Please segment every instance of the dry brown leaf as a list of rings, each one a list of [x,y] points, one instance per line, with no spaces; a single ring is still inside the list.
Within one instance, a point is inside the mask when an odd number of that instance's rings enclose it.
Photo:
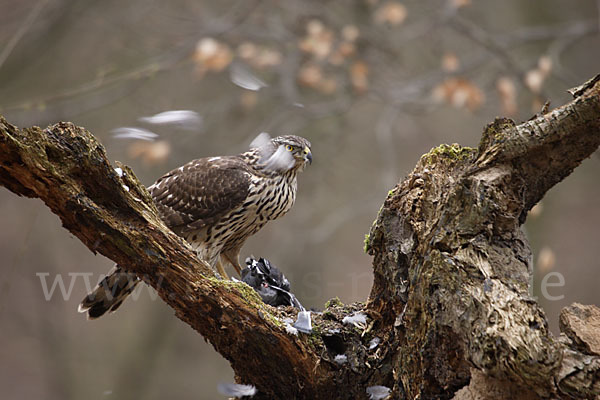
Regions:
[[[353,63],[350,68],[350,75],[352,84],[355,91],[359,93],[363,93],[367,91],[369,85],[368,80],[369,69],[367,64],[363,60],[358,60]]]
[[[130,144],[128,148],[128,156],[134,159],[140,158],[144,163],[150,165],[162,164],[167,161],[169,154],[170,156],[171,148],[170,143],[164,140],[152,142],[146,141],[136,141]]]
[[[543,210],[543,203],[539,202],[529,211],[528,216],[529,217],[536,218],[540,216],[542,214]]]
[[[514,82],[511,78],[507,77],[502,77],[497,80],[496,84],[496,88],[498,92],[501,101],[502,109],[502,114],[509,116],[515,115],[517,112],[516,91],[516,87]]]
[[[333,94],[337,89],[338,85],[336,79],[332,77],[325,76],[319,66],[312,64],[306,64],[300,68],[297,79],[299,84],[319,91],[326,94]]]
[[[280,65],[283,59],[282,53],[274,49],[249,42],[244,42],[238,46],[237,51],[238,56],[252,66],[259,69],[263,69],[275,66]]]
[[[308,22],[306,27],[307,35],[299,41],[299,48],[303,51],[312,55],[318,59],[324,59],[331,53],[333,45],[334,37],[333,32],[325,27],[321,21],[313,19]]]
[[[551,73],[552,67],[552,61],[550,57],[548,56],[541,56],[538,61],[538,69],[546,78]]]
[[[457,56],[453,53],[445,53],[442,58],[442,69],[447,72],[454,72],[458,70],[460,66],[460,62]]]
[[[258,52],[258,46],[255,44],[251,42],[243,42],[238,46],[237,51],[237,55],[242,59],[246,61],[250,60],[256,57],[256,56]]]
[[[342,28],[341,35],[343,39],[344,40],[348,42],[354,42],[359,37],[360,33],[359,28],[354,25],[347,25]]]
[[[532,92],[536,93],[540,93],[545,78],[542,72],[538,69],[534,69],[527,72],[525,76],[524,81],[526,85]]]
[[[552,60],[547,56],[542,56],[538,61],[537,67],[527,72],[525,76],[524,81],[525,85],[534,93],[539,94],[546,79],[550,75],[552,68]]]
[[[218,41],[213,38],[207,37],[199,40],[196,46],[193,58],[196,63],[198,73],[202,75],[208,71],[220,72],[230,64],[233,58],[232,52],[227,45]]]
[[[484,103],[485,99],[484,93],[473,83],[463,78],[449,78],[434,88],[432,95],[434,99],[439,102],[445,102],[457,108],[466,108],[472,111],[476,110]]]
[[[550,247],[546,246],[540,250],[537,260],[537,265],[539,272],[545,273],[553,270],[556,263],[556,257],[554,251]]]
[[[333,65],[340,65],[344,63],[348,57],[352,56],[355,52],[355,47],[353,43],[347,42],[342,42],[331,55],[328,59],[329,63]]]
[[[301,67],[298,74],[298,82],[302,85],[315,88],[319,85],[323,78],[322,72],[320,68],[316,65],[312,64],[308,64]]]
[[[374,21],[379,24],[399,25],[403,23],[407,16],[407,10],[405,6],[401,3],[393,1],[385,3],[376,10],[374,14]]]
[[[460,8],[466,6],[471,5],[471,0],[449,0],[452,7],[456,8]]]

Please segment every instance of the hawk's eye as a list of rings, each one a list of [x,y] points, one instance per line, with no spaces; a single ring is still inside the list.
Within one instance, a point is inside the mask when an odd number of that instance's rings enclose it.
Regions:
[[[291,151],[293,150],[293,146],[291,145],[286,145],[286,150]]]

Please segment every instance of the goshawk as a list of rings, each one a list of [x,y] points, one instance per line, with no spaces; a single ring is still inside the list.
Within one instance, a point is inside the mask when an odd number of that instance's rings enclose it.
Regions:
[[[182,237],[197,251],[198,256],[217,270],[222,277],[227,278],[224,268],[229,263],[240,274],[239,253],[245,241],[259,230],[269,221],[285,215],[294,204],[297,190],[297,174],[312,162],[311,145],[309,141],[301,137],[290,135],[271,138],[266,134],[260,134],[251,145],[249,151],[233,156],[208,157],[194,160],[164,175],[148,188],[162,219],[169,228]],[[79,312],[86,312],[90,319],[98,318],[108,311],[115,311],[139,281],[135,276],[116,265],[91,293],[85,297],[79,307]]]

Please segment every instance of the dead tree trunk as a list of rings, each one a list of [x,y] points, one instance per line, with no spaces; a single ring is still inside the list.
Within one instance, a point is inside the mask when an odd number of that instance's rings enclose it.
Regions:
[[[256,398],[343,399],[368,398],[367,389],[376,385],[391,388],[391,398],[446,398],[475,399],[498,398],[591,398],[600,394],[600,311],[594,307],[574,306],[562,312],[561,327],[566,336],[556,339],[549,333],[544,313],[528,294],[531,260],[530,248],[520,229],[529,209],[600,145],[600,76],[574,90],[575,101],[519,125],[502,118],[487,126],[478,149],[442,145],[421,157],[414,171],[391,191],[371,229],[365,248],[373,255],[374,283],[368,303],[345,306],[332,300],[320,315],[313,315],[313,334],[289,335],[282,320],[295,314],[293,309],[276,309],[262,303],[254,291],[244,284],[216,279],[207,265],[199,261],[186,243],[161,224],[149,195],[129,168],[121,178],[107,159],[104,149],[88,131],[68,123],[59,123],[42,130],[36,127],[19,130],[0,116],[0,183],[18,195],[41,198],[61,219],[65,227],[89,247],[134,272],[157,290],[178,316],[205,337],[230,362],[240,382],[257,386]],[[343,323],[344,316],[363,312],[367,322]]]

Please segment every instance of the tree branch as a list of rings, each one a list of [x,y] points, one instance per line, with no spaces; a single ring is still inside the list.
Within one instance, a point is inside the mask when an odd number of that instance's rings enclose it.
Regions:
[[[190,247],[161,222],[149,195],[130,169],[122,166],[124,173],[122,179],[107,160],[104,148],[89,132],[70,123],[59,123],[42,130],[36,127],[19,130],[0,116],[0,183],[17,194],[42,199],[51,210],[61,218],[64,227],[79,238],[93,253],[99,252],[132,271],[157,290],[161,298],[175,310],[177,316],[208,339],[222,355],[229,360],[240,378],[259,387],[264,394],[276,395],[272,388],[277,388],[276,396],[294,397],[302,384],[308,396],[315,379],[326,374],[327,368],[318,365],[318,357],[306,343],[308,339],[287,334],[281,321],[283,313],[264,304],[253,290],[245,284],[216,279],[207,264],[199,261]],[[263,372],[269,370],[294,371],[293,386],[289,374],[269,375]]]
[[[548,331],[545,315],[528,293],[532,251],[520,229],[528,210],[554,185],[565,177],[600,145],[600,83],[596,78],[575,91],[575,101],[518,126],[508,119],[498,119],[486,128],[478,150],[444,145],[423,156],[413,172],[388,195],[365,246],[374,257],[374,285],[367,305],[330,302],[322,314],[313,315],[314,333],[297,336],[287,333],[283,318],[294,318],[295,310],[266,306],[248,285],[216,279],[209,266],[197,259],[192,249],[161,222],[149,195],[129,168],[118,165],[124,172],[121,177],[108,162],[104,149],[89,132],[70,123],[59,123],[42,130],[36,127],[19,130],[0,116],[0,183],[19,195],[41,198],[61,219],[64,226],[94,252],[99,252],[140,276],[176,311],[176,315],[204,336],[231,363],[239,381],[257,386],[260,398],[364,398],[369,386],[380,385],[392,388],[394,398],[486,398],[517,393],[522,397],[587,397],[600,394],[600,361],[590,340],[598,340],[598,333],[580,334],[581,322],[561,323],[568,336],[558,341]],[[351,314],[365,312],[366,323],[344,319]],[[581,321],[594,313],[577,313]]]

